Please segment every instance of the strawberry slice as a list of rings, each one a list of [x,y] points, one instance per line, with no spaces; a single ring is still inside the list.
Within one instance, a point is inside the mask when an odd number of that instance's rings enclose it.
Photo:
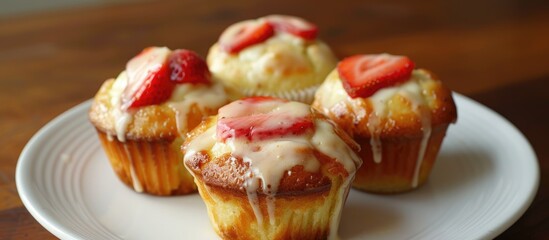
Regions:
[[[255,98],[249,98],[236,101],[221,108],[219,111],[217,127],[217,138],[223,141],[233,138],[244,138],[248,140],[262,140],[293,135],[299,135],[304,133],[313,128],[313,122],[310,107],[302,103],[292,102],[275,98],[257,97]]]
[[[223,107],[218,110],[218,114],[219,118],[230,118],[244,116],[252,115],[261,113],[265,113],[273,110],[282,103],[288,102],[288,100],[277,98],[270,97],[266,96],[255,96],[241,99],[235,102],[234,101],[234,105],[230,105]]]
[[[169,99],[176,83],[170,80],[169,75],[169,68],[166,62],[171,51],[167,48],[154,47],[145,49],[139,54],[128,62],[126,67],[127,81],[127,85],[122,94],[122,104],[121,106],[123,110],[161,103]]]
[[[197,54],[195,52],[183,49],[179,49],[172,52],[168,59],[170,72],[170,79],[177,83],[190,83],[194,84],[201,83],[210,83],[211,78],[211,74],[205,61]]]
[[[217,137],[223,141],[230,138],[239,138],[244,137],[251,141],[254,140],[262,140],[291,135],[300,135],[313,127],[313,123],[310,117],[294,118],[287,116],[274,116],[271,114],[255,114],[257,115],[219,119],[217,127]]]
[[[246,97],[239,100],[246,103],[251,103],[256,104],[254,103],[272,102],[288,102],[288,100],[284,99],[277,98],[269,96],[254,96],[250,97]]]
[[[229,53],[233,54],[237,53],[243,49],[248,47],[265,41],[271,37],[274,33],[273,27],[265,21],[257,20],[248,20],[238,23],[234,24],[224,31],[219,40],[219,42],[221,49]]]
[[[386,87],[393,86],[399,83],[407,81],[410,77],[415,65],[407,56],[398,56],[386,54],[373,54],[371,55],[357,55],[346,58],[338,64],[337,69],[343,85],[348,94],[353,98],[361,97],[366,98],[372,95],[379,90]]]
[[[317,38],[318,32],[318,27],[314,24],[307,21],[301,18],[296,17],[292,16],[280,15],[270,15],[265,17],[266,21],[273,25],[276,31],[286,32],[306,40],[313,40]]]

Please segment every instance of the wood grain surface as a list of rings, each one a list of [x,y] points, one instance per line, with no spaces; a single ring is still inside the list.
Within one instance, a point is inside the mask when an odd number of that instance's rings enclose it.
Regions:
[[[225,28],[233,22],[274,13],[280,13],[300,16],[316,23],[320,28],[320,37],[330,45],[339,57],[360,53],[373,53],[386,52],[411,56],[418,66],[432,70],[453,90],[473,98],[498,112],[515,124],[527,137],[537,153],[541,174],[539,191],[530,208],[514,225],[496,239],[549,239],[549,137],[549,1],[529,0],[475,1],[471,0],[427,1],[247,1],[199,0],[167,1],[134,1],[98,6],[74,8],[55,11],[0,17],[0,239],[56,239],[35,221],[22,204],[15,186],[15,167],[22,149],[35,132],[60,113],[92,97],[104,80],[115,76],[124,68],[126,61],[146,46],[157,45],[193,49],[203,56]]]

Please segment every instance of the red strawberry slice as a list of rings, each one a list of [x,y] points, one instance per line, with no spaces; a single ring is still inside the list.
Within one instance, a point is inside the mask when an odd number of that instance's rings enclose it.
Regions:
[[[230,104],[219,109],[218,114],[219,118],[230,118],[234,117],[247,116],[256,114],[269,112],[275,109],[279,105],[288,101],[284,99],[276,98],[265,96],[256,96],[244,98],[234,102],[234,104]]]
[[[127,81],[127,85],[122,94],[122,109],[128,109],[141,107],[161,103],[169,99],[175,86],[175,82],[170,81],[169,74],[169,68],[166,62],[171,50],[167,48],[153,47],[144,50],[129,61],[126,67]]]
[[[285,100],[274,98],[255,97],[253,98],[248,98],[236,101],[223,107],[219,111],[219,117],[217,125],[217,138],[223,141],[232,138],[245,138],[249,140],[262,140],[291,135],[300,135],[313,128],[313,123],[311,113],[308,106],[301,103],[289,102]],[[295,108],[307,108],[305,112]],[[294,104],[294,106],[286,105],[287,104]]]
[[[229,53],[233,54],[237,53],[243,49],[248,47],[265,41],[271,37],[274,33],[273,27],[265,21],[257,20],[249,20],[234,24],[224,31],[220,38],[219,42],[221,49]]]
[[[268,22],[274,26],[275,30],[289,33],[296,36],[300,37],[306,40],[313,40],[317,38],[318,32],[318,27],[312,23],[300,18],[291,16],[279,15],[270,15],[265,18]]]
[[[313,123],[310,117],[291,118],[290,116],[284,115],[277,116],[270,114],[257,114],[254,115],[230,118],[219,119],[217,127],[217,137],[223,141],[230,138],[246,138],[249,140],[263,140],[278,137],[292,135],[300,135],[313,127]]]
[[[372,95],[379,90],[386,87],[393,86],[399,83],[407,81],[410,77],[415,65],[408,57],[402,56],[397,56],[386,54],[374,54],[370,55],[357,55],[346,58],[338,64],[337,69],[343,85],[348,94],[353,98],[361,97],[366,98]]]
[[[199,83],[210,83],[211,78],[211,74],[205,61],[197,54],[195,52],[183,49],[179,49],[172,52],[168,59],[170,72],[170,79],[177,83],[190,83],[194,84]]]

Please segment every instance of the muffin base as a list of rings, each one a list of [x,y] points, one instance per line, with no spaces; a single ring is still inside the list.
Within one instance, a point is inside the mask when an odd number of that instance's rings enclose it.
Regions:
[[[196,186],[193,181],[193,177],[186,170],[181,160],[182,156],[180,152],[181,140],[165,141],[128,140],[121,142],[115,137],[110,137],[105,133],[97,129],[98,136],[105,152],[115,173],[123,183],[137,192],[141,192],[150,194],[163,196],[180,195],[196,192]]]
[[[353,187],[363,191],[375,193],[399,193],[413,190],[423,185],[427,180],[434,164],[448,127],[448,123],[433,128],[427,144],[423,160],[418,162],[418,155],[420,148],[422,137],[411,138],[407,137],[401,137],[385,139],[381,138],[382,158],[380,163],[374,162],[370,138],[355,138],[356,142],[361,146],[360,156],[363,160],[363,165],[358,169],[355,179],[353,183]],[[417,176],[417,185],[414,186],[413,182],[415,173]],[[416,163],[420,163],[419,171],[416,173]]]
[[[268,209],[269,201],[266,195],[258,194],[258,206],[262,220],[257,219],[248,197],[245,193],[227,190],[221,187],[208,186],[196,177],[195,181],[198,187],[199,192],[207,207],[209,217],[216,233],[223,239],[245,240],[260,239],[266,240],[289,239],[336,239],[339,221],[342,207],[346,199],[350,185],[348,180],[346,184],[341,180],[334,182],[325,188],[314,192],[277,195],[271,203],[274,208],[273,220],[270,218]]]

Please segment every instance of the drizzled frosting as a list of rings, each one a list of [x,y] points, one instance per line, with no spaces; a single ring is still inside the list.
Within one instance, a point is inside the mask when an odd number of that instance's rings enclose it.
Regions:
[[[206,85],[202,84],[192,85],[194,84],[179,84],[172,94],[172,97],[165,103],[173,109],[176,114],[176,123],[180,136],[184,136],[190,130],[186,120],[190,110],[193,105],[199,108],[202,112],[206,112],[206,109],[210,109],[210,111],[221,106],[227,102],[227,97],[224,89],[221,84]]]
[[[170,107],[175,112],[177,128],[180,136],[184,137],[184,134],[189,131],[186,120],[188,114],[192,106],[196,106],[199,110],[204,111],[207,109],[214,111],[229,100],[222,85],[217,83],[212,83],[211,85],[199,84],[178,84],[173,91],[171,98],[162,104]],[[110,101],[116,136],[119,141],[125,142],[126,133],[135,113],[137,110],[123,110],[121,104],[121,96],[128,82],[126,71],[123,71],[115,80],[109,92]]]
[[[194,108],[203,114],[212,113],[218,108],[228,102],[228,98],[222,85],[218,83],[202,84],[178,83],[173,90],[169,99],[163,103],[156,105],[146,107],[168,107],[174,112],[176,127],[179,137],[184,138],[189,130],[188,120],[191,109]],[[122,104],[122,96],[130,80],[126,70],[121,72],[114,81],[111,88],[107,91],[108,97],[109,110],[105,105],[101,105],[102,111],[109,112],[115,134],[118,141],[125,142],[129,128],[135,116],[143,108],[133,109],[126,109]],[[134,190],[142,193],[143,187],[137,176],[131,154],[128,153],[129,159],[130,175]],[[170,128],[168,119],[163,119],[162,122],[151,122],[149,126],[143,127],[152,127],[161,129],[166,128]],[[115,139],[112,132],[107,132],[107,139],[111,141]],[[171,51],[166,48],[160,48],[164,51]]]
[[[228,154],[235,157],[242,158],[244,162],[249,164],[249,169],[244,175],[245,181],[241,187],[245,190],[259,225],[263,223],[264,217],[259,209],[258,191],[266,195],[269,224],[276,224],[274,216],[274,203],[281,180],[286,173],[291,174],[291,169],[295,166],[303,166],[305,171],[314,173],[319,171],[321,164],[313,152],[317,151],[331,158],[341,164],[348,174],[347,178],[352,179],[357,168],[362,161],[355,153],[335,132],[334,126],[325,120],[315,119],[313,130],[299,135],[291,135],[280,136],[259,140],[251,140],[245,137],[234,137],[221,140],[216,137],[216,123],[212,125],[185,145],[184,161],[190,161],[194,155],[200,152],[207,152],[213,157]],[[230,117],[231,115],[254,114],[255,109],[262,109],[261,112],[267,111],[279,114],[291,114],[291,118],[299,118],[313,115],[309,106],[301,103],[293,102],[278,103],[273,106],[271,101],[264,103],[255,103],[251,110],[246,105],[232,103],[222,108],[218,120],[222,117]],[[281,123],[273,121],[266,125],[276,125]],[[331,219],[336,222],[340,219]]]
[[[326,82],[320,87],[316,96],[316,100],[322,111],[328,114],[333,108],[349,107],[353,112],[355,120],[360,119],[367,119],[367,126],[370,136],[370,142],[374,163],[380,163],[383,161],[382,156],[382,144],[380,138],[383,128],[382,124],[383,120],[391,117],[389,108],[390,102],[397,95],[404,97],[411,105],[411,109],[419,118],[421,122],[421,126],[422,138],[411,183],[411,187],[417,187],[420,167],[423,160],[431,133],[431,111],[424,95],[424,91],[420,82],[432,80],[429,74],[424,70],[414,70],[409,80],[401,84],[394,86],[381,89],[368,98],[351,98],[344,89],[336,71],[328,76]],[[372,108],[366,108],[365,105],[370,105]]]

